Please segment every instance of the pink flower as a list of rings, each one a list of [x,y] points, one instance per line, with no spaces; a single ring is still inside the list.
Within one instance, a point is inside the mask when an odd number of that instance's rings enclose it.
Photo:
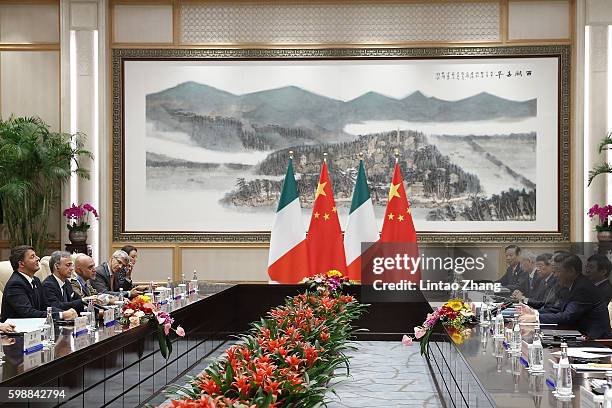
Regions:
[[[167,337],[169,333],[171,328],[171,324],[167,323],[168,324],[164,324],[164,332]]]
[[[162,325],[164,324],[166,319],[164,318],[166,317],[161,316],[161,313],[157,315],[157,319],[159,324]]]
[[[418,327],[414,327],[415,337],[416,339],[420,339],[421,338],[427,333],[427,329],[424,328],[420,326],[416,326]]]
[[[404,335],[402,339],[402,344],[405,346],[412,346],[413,342],[413,340],[410,336]]]
[[[178,326],[176,330],[176,334],[181,337],[183,337],[185,336],[185,332],[183,328],[180,326]]]

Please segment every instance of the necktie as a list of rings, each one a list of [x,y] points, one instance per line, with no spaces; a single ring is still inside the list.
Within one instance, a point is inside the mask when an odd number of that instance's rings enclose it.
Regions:
[[[32,285],[34,296],[34,305],[36,309],[40,310],[40,301],[37,284],[36,283],[35,281],[32,281]]]
[[[62,286],[63,298],[64,302],[68,302],[69,300],[68,290],[67,287],[67,283],[64,283],[63,288]]]
[[[110,290],[111,292],[114,291],[114,275],[111,273],[109,273],[110,285]]]

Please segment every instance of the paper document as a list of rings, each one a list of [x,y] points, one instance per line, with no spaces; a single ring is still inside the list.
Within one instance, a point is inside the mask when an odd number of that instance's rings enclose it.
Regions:
[[[612,350],[607,348],[587,347],[578,347],[574,348],[568,348],[568,357],[572,357],[586,359],[592,359],[603,358],[607,357],[612,354]],[[558,356],[562,353],[559,350],[550,354]]]
[[[15,324],[15,331],[20,333],[33,331],[41,328],[41,326],[45,324],[47,318],[18,318],[12,319],[10,318],[6,320],[6,323]]]
[[[572,368],[578,371],[596,371],[603,372],[612,370],[612,365],[610,364],[571,364]]]
[[[612,354],[612,350],[611,348],[603,347],[579,347],[574,349],[580,350],[584,352],[596,353],[601,354]]]

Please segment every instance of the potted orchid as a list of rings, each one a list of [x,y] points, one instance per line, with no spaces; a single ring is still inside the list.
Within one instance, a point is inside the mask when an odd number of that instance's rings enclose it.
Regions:
[[[607,205],[600,207],[597,203],[588,210],[588,214],[591,219],[597,218],[598,224],[594,227],[597,232],[597,237],[599,241],[612,241],[612,226],[610,222],[612,215],[612,205]]]
[[[66,219],[69,232],[69,238],[72,243],[85,243],[87,239],[87,231],[91,226],[89,223],[89,215],[92,214],[97,219],[99,219],[99,215],[96,209],[88,203],[78,205],[72,204],[72,206],[64,210],[63,214]]]

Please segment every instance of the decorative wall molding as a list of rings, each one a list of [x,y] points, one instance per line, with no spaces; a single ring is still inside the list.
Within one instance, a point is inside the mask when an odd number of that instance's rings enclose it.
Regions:
[[[284,44],[309,44],[425,42],[500,42],[500,7],[498,2],[452,2],[454,3],[404,4],[290,4],[182,4],[180,9],[181,29],[181,42],[185,44],[244,44],[249,43]]]

